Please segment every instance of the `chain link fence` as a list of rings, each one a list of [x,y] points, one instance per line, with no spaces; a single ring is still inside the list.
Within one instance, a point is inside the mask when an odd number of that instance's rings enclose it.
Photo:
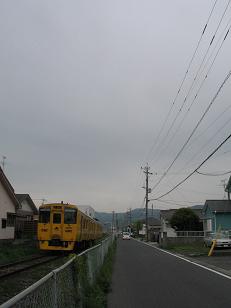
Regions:
[[[114,241],[114,237],[112,236],[104,240],[99,244],[70,259],[69,261],[59,268],[53,271],[28,288],[0,306],[0,308],[16,307],[17,308],[62,308],[83,307],[84,290],[88,285],[92,285],[94,283],[110,247]]]

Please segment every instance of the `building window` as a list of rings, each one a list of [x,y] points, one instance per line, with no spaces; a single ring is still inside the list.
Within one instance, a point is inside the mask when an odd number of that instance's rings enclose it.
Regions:
[[[6,227],[6,219],[2,219],[2,229],[5,229]]]
[[[8,227],[14,227],[15,225],[15,215],[10,213],[7,213],[7,224],[6,222],[7,226]]]

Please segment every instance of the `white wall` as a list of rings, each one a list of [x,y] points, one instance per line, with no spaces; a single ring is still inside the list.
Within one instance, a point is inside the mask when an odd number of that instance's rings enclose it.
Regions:
[[[167,237],[175,237],[177,236],[175,230],[171,227],[170,226],[162,217],[161,220],[161,232],[165,232],[167,233]]]
[[[4,187],[3,187],[1,181],[0,184],[0,239],[14,239],[14,227],[7,227],[3,229],[2,228],[2,218],[7,219],[7,212],[14,213],[15,213],[15,206],[9,196]]]
[[[31,212],[33,215],[33,211],[30,206],[28,202],[26,201],[28,200],[23,200],[21,203],[22,208],[21,209],[21,210]]]

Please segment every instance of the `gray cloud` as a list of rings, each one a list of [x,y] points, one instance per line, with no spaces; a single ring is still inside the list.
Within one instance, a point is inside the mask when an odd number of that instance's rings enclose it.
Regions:
[[[200,98],[191,111],[175,139],[169,138],[166,143],[161,139],[165,151],[156,158],[155,153],[149,150],[155,142],[159,130],[169,109],[211,8],[211,1],[175,1],[161,2],[148,0],[144,1],[33,1],[22,1],[1,1],[0,6],[0,104],[1,110],[0,133],[0,154],[7,156],[7,173],[17,192],[29,192],[34,199],[45,197],[50,201],[63,200],[76,203],[91,203],[97,210],[125,210],[130,206],[140,206],[144,193],[141,189],[143,178],[139,173],[140,166],[145,163],[145,158],[148,152],[152,171],[163,173],[197,122],[199,117],[214,94],[229,68],[230,38],[225,44],[207,81],[200,94]],[[228,112],[212,126],[186,150],[171,172],[176,173],[180,170],[192,155],[196,155],[204,144],[210,139],[208,146],[198,155],[185,172],[192,168],[222,140],[230,130],[230,123],[212,140],[211,138],[229,117]],[[222,189],[218,186],[220,178],[209,180],[194,178],[181,189],[194,188],[208,193],[199,197],[202,202],[214,191],[222,196]],[[198,131],[200,135],[229,104],[230,90],[229,82]],[[221,2],[217,7],[195,64],[198,64],[215,28],[225,4]],[[227,155],[210,162],[208,170],[225,170],[231,157]],[[198,66],[194,66],[190,72],[188,80],[170,119],[174,118]],[[170,175],[155,193],[163,192],[181,179],[183,175]],[[196,201],[194,193],[184,192],[185,198]],[[180,192],[172,193],[171,198],[179,198]],[[151,181],[153,185],[158,176],[154,176]],[[227,145],[224,150],[228,151],[231,145]]]

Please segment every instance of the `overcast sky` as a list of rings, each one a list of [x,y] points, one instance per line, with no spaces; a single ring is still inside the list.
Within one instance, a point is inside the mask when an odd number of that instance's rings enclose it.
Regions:
[[[221,43],[230,25],[231,5],[225,10],[229,0],[219,0],[213,11],[207,27],[174,105],[173,102],[214,4],[214,0],[171,0],[166,1],[148,0],[83,0],[37,0],[1,0],[0,8],[0,159],[5,154],[5,172],[17,193],[29,193],[38,205],[44,197],[48,202],[61,201],[77,204],[90,204],[98,211],[125,211],[129,208],[143,207],[145,174],[139,169],[148,162],[153,173],[150,179],[150,187],[154,187],[176,156],[191,133],[231,68],[231,34]],[[150,198],[155,198],[168,191],[199,165],[231,132],[231,77],[224,86],[187,146],[160,183],[150,194]],[[153,201],[154,208],[164,209],[204,203],[206,199],[223,199],[224,191],[220,181],[229,178],[228,174],[220,176],[193,175],[187,182],[159,201]],[[206,173],[223,173],[231,170],[231,144],[229,140],[199,171]],[[214,34],[216,34],[211,46],[209,45]]]

